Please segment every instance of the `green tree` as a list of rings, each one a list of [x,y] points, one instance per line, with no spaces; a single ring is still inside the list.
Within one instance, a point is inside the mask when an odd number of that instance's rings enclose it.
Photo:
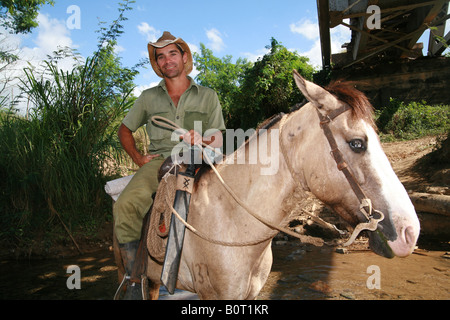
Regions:
[[[239,127],[245,129],[256,127],[259,123],[273,115],[280,112],[289,112],[290,108],[303,100],[303,96],[294,83],[292,72],[295,69],[300,72],[305,79],[312,80],[315,70],[313,66],[309,64],[309,58],[299,55],[295,52],[289,51],[276,40],[272,37],[270,46],[266,47],[270,52],[257,61],[252,68],[247,69],[244,75],[239,94],[236,100],[236,109],[233,110],[235,122],[231,124],[234,128]]]
[[[233,119],[234,115],[232,111],[234,102],[240,89],[240,85],[243,80],[244,72],[252,66],[251,62],[247,61],[246,59],[238,58],[235,64],[232,61],[232,56],[228,55],[221,59],[214,56],[212,50],[206,48],[202,42],[200,45],[200,54],[195,52],[193,56],[195,65],[199,73],[196,77],[197,82],[201,85],[214,89],[218,94],[219,100],[221,104],[226,124],[234,122]]]
[[[0,24],[16,33],[29,33],[34,28],[38,26],[37,18],[39,10],[43,5],[48,4],[54,5],[54,1],[50,0],[0,0]]]

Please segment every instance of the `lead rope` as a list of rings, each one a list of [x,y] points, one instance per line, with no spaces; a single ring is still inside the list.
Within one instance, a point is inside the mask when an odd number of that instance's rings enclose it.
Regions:
[[[166,202],[172,212],[181,222],[183,224],[192,232],[199,237],[209,242],[220,245],[225,246],[250,246],[259,244],[268,240],[274,237],[278,231],[275,231],[275,233],[271,233],[268,237],[266,237],[252,241],[244,242],[232,242],[216,240],[209,237],[196,229],[191,225],[184,220],[173,207],[170,203],[166,197]]]
[[[282,232],[292,236],[302,241],[304,237],[284,227],[276,225],[265,219],[256,213],[250,208],[238,197],[224,180],[211,161],[207,154],[206,156],[207,164],[209,165],[223,186],[238,204],[242,207],[251,215],[256,219],[271,228]],[[152,119],[153,122],[158,125],[172,130],[181,130],[181,132],[187,132],[187,130],[183,129],[173,122],[165,118],[158,116],[153,116]],[[172,206],[170,206],[172,211],[179,220],[194,233],[200,237],[205,235],[201,234],[194,228],[181,218]],[[202,145],[198,145],[203,152],[203,147],[205,147],[214,150],[213,148],[203,142]],[[235,244],[233,243],[223,242],[214,240],[215,242],[225,245]],[[253,244],[260,243],[262,240],[257,240],[250,243]],[[267,240],[273,237],[275,235],[271,235],[271,236],[265,239]],[[209,241],[213,240],[208,238],[208,242]],[[241,245],[246,245],[244,244],[238,244]]]

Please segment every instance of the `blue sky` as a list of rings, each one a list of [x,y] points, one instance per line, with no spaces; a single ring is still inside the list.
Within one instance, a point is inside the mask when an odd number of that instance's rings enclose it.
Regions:
[[[290,49],[309,55],[313,63],[320,64],[320,50],[318,34],[316,0],[303,1],[283,0],[278,1],[252,0],[239,1],[235,0],[221,1],[210,0],[172,1],[138,1],[132,5],[134,9],[125,13],[129,20],[124,23],[124,34],[119,38],[117,50],[125,66],[131,66],[147,55],[147,41],[154,41],[166,30],[183,39],[191,46],[191,50],[196,51],[202,42],[219,57],[230,55],[235,59],[244,57],[254,61],[266,52],[265,48],[273,37]],[[118,16],[118,2],[107,0],[55,0],[55,6],[46,5],[41,9],[39,17],[40,26],[34,30],[32,34],[20,37],[20,46],[25,56],[32,55],[34,60],[42,59],[59,45],[74,47],[86,58],[95,50],[98,35],[95,31],[99,28],[98,21],[105,21],[109,23]],[[142,71],[135,81],[136,85],[142,89],[160,81],[150,68]],[[80,29],[69,29],[67,22],[74,12],[67,10],[72,4],[80,8]],[[338,37],[346,33],[349,38],[350,34],[346,29]]]
[[[142,58],[147,56],[147,43],[160,37],[165,30],[170,31],[175,36],[183,38],[190,46],[192,51],[197,51],[201,42],[211,49],[218,58],[229,54],[235,59],[242,57],[254,61],[267,52],[265,48],[273,37],[289,49],[309,57],[313,65],[320,66],[321,59],[316,0],[281,0],[277,1],[257,0],[238,0],[219,1],[215,0],[167,1],[148,1],[138,0],[132,5],[133,10],[125,12],[128,19],[124,24],[124,33],[118,41],[117,52],[122,58],[123,66],[133,66]],[[30,35],[8,35],[6,39],[0,39],[0,45],[4,46],[8,43],[19,49],[22,60],[37,64],[59,46],[68,46],[77,49],[84,58],[91,55],[97,44],[99,21],[106,21],[108,26],[118,15],[118,1],[104,0],[55,0],[55,6],[46,5],[42,8],[38,20],[40,24]],[[151,68],[141,70],[135,81],[137,87],[136,94],[160,81]],[[350,32],[347,28],[340,26],[331,30],[333,54],[341,51],[340,45],[350,40]],[[72,29],[68,22],[75,12],[67,10],[74,4],[79,9],[79,28]],[[19,63],[16,69],[21,69]],[[196,69],[192,75],[196,75]]]

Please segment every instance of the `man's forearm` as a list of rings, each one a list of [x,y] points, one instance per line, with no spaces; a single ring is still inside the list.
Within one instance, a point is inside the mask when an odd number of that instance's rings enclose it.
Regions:
[[[118,134],[120,142],[123,148],[127,153],[133,160],[134,161],[140,154],[136,147],[135,140],[133,136],[132,131],[128,129],[125,125],[122,124],[119,129]]]
[[[118,132],[119,139],[123,148],[132,159],[134,163],[135,163],[140,167],[147,163],[159,155],[143,155],[137,150],[135,140],[133,136],[132,131],[122,124]]]

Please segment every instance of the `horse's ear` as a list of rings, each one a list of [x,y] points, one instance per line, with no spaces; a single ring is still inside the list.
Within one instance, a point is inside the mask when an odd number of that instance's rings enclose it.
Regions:
[[[321,108],[324,106],[329,106],[330,102],[335,102],[332,95],[327,91],[321,87],[311,82],[306,80],[295,70],[293,70],[293,74],[296,84],[307,100],[314,104],[316,107]]]

